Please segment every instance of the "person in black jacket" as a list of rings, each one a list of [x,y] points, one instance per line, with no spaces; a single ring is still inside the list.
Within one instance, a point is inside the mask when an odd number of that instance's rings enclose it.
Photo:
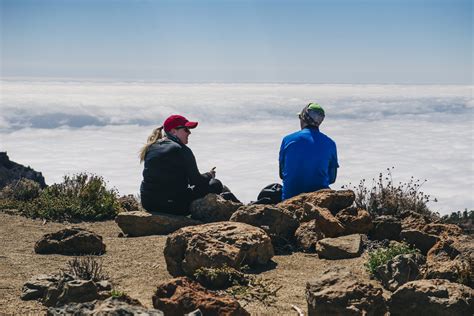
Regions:
[[[140,161],[144,162],[143,179],[140,189],[141,201],[143,207],[150,212],[162,212],[180,215],[189,215],[189,204],[194,200],[202,197],[209,193],[221,193],[223,189],[222,183],[215,178],[215,172],[214,168],[209,172],[203,174],[199,172],[193,152],[187,145],[191,129],[196,128],[199,123],[189,121],[181,115],[172,115],[165,120],[163,126],[156,128],[149,137],[147,143],[140,152]]]

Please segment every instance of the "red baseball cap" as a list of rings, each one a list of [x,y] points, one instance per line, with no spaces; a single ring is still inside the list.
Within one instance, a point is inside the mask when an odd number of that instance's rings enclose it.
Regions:
[[[193,122],[189,121],[184,117],[180,115],[172,115],[166,119],[163,125],[165,132],[169,132],[171,129],[179,127],[186,127],[192,129],[197,127],[198,123],[199,122]]]

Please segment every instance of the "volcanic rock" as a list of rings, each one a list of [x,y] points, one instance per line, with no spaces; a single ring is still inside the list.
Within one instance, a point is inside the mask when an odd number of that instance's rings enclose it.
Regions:
[[[317,241],[323,239],[325,237],[320,228],[316,220],[312,220],[308,222],[301,223],[295,233],[295,237],[297,246],[302,250],[306,252],[314,252]]]
[[[352,205],[355,199],[355,195],[353,191],[349,190],[341,190],[337,191],[328,189],[325,189],[314,192],[304,193],[296,196],[286,200],[276,205],[278,207],[284,208],[293,213],[295,213],[299,210],[303,208],[304,203],[307,202],[319,207],[329,209],[331,213],[335,214],[339,211]]]
[[[102,237],[90,231],[76,227],[69,227],[54,233],[46,234],[39,240],[35,244],[34,248],[36,253],[41,254],[57,254],[72,255],[101,254],[105,252],[106,246],[102,241]]]
[[[316,245],[316,250],[320,258],[323,258],[332,260],[352,258],[360,256],[362,252],[362,238],[360,234],[354,234],[335,238],[326,238],[318,241]]]
[[[433,279],[431,280],[419,280],[406,283],[393,293],[389,301],[390,315],[428,315],[432,316],[451,315],[474,315],[474,299],[473,301],[474,290],[464,285],[453,283],[447,280],[441,279]]]
[[[201,267],[222,267],[226,265],[234,268],[238,270],[243,265],[253,266],[267,264],[274,254],[270,237],[261,229],[244,223],[234,222],[217,222],[182,228],[167,237],[164,253],[165,259],[169,273],[174,276],[180,276],[185,275],[192,276],[195,270]]]
[[[428,252],[439,240],[437,236],[425,233],[418,230],[402,230],[400,234],[400,238],[407,243],[415,247],[420,250],[422,254],[426,255]]]
[[[150,213],[143,211],[134,211],[132,212],[121,212],[116,216],[115,221],[126,236],[133,237],[153,235],[165,235],[173,232],[183,227],[188,226],[201,224],[201,222],[187,217],[163,213]]]
[[[298,222],[288,211],[276,207],[272,205],[263,205],[255,204],[240,207],[231,217],[230,221],[243,223],[262,228],[271,238],[274,245],[284,244],[291,240],[298,226]]]
[[[306,298],[308,305],[308,316],[339,315],[366,315],[371,316],[384,315],[386,311],[386,304],[382,295],[383,290],[374,286],[366,281],[358,279],[355,275],[350,274],[349,272],[333,271],[329,271],[320,278],[306,283]]]
[[[345,229],[343,234],[367,234],[373,227],[372,219],[370,215],[366,210],[360,208],[350,207],[337,213],[336,218],[341,222]]]
[[[390,240],[399,240],[399,236],[401,231],[401,224],[400,220],[392,216],[387,215],[383,215],[378,217],[373,220],[373,228],[368,235],[372,238],[370,239],[381,240],[387,239]]]
[[[154,307],[164,312],[165,315],[183,315],[191,312],[197,309],[201,311],[202,315],[221,315],[244,316],[250,315],[245,309],[241,307],[237,300],[227,295],[218,295],[206,289],[198,283],[186,277],[176,278],[164,283],[160,284],[152,298]]]
[[[406,282],[413,281],[420,278],[420,266],[427,260],[424,256],[417,254],[407,254],[403,255],[399,255],[390,260],[384,265],[381,266],[376,269],[375,276],[380,280],[382,284],[387,290],[394,291]]]
[[[237,209],[243,205],[242,203],[237,203],[230,200],[225,200],[222,196],[215,194],[208,194],[204,197],[196,200],[191,203],[190,207],[191,217],[204,223],[224,221],[228,221],[232,215]]]

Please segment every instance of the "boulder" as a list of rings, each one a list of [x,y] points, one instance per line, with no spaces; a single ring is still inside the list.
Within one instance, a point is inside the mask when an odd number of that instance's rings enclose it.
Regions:
[[[425,215],[413,211],[407,210],[409,211],[403,211],[398,217],[401,219],[402,229],[407,230],[413,229],[418,230],[422,230],[425,225],[433,221],[429,216]]]
[[[46,186],[45,180],[41,172],[38,172],[29,167],[30,166],[26,167],[10,160],[6,152],[0,152],[0,190],[6,186],[14,181],[19,179],[24,178],[37,182],[41,188],[45,188]]]
[[[230,221],[243,223],[262,228],[271,238],[274,245],[286,244],[290,240],[293,238],[294,233],[298,226],[298,222],[288,211],[276,207],[272,205],[263,205],[255,204],[240,207],[231,217]]]
[[[376,287],[364,280],[361,280],[348,272],[334,271],[327,271],[323,276],[316,280],[307,282],[306,289],[306,298],[308,306],[308,316],[339,315],[365,315],[369,316],[384,315],[386,311],[386,305],[382,288]]]
[[[72,280],[65,283],[59,296],[56,304],[63,305],[61,304],[72,302],[85,302],[94,300],[98,298],[98,288],[94,281],[90,280]]]
[[[336,217],[339,221],[345,228],[344,234],[367,234],[373,227],[372,219],[370,215],[366,210],[359,208],[353,207],[349,207],[337,213]]]
[[[306,252],[314,252],[317,241],[323,239],[325,237],[320,228],[316,220],[312,220],[308,222],[301,223],[295,233],[295,237],[297,246],[302,250]]]
[[[164,313],[156,309],[148,309],[133,301],[127,301],[121,298],[115,298],[111,297],[104,300],[105,301],[97,300],[92,302],[80,303],[69,303],[59,307],[52,307],[48,308],[47,315],[50,316],[83,315],[136,315],[159,316],[163,316]]]
[[[360,256],[362,252],[362,238],[360,234],[354,234],[335,238],[327,238],[319,240],[316,245],[316,250],[320,258],[323,258],[332,260],[352,258]]]
[[[219,295],[206,289],[198,283],[186,277],[180,277],[161,284],[158,287],[152,298],[153,306],[158,309],[164,312],[165,315],[183,315],[191,312],[197,309],[201,311],[202,315],[231,315],[239,316],[250,315],[239,303],[237,300],[227,295]]]
[[[121,212],[116,216],[115,221],[126,236],[133,237],[153,235],[165,235],[173,232],[183,227],[201,224],[201,222],[187,217],[163,213],[150,213],[143,211],[135,211],[131,212]]]
[[[473,261],[468,255],[468,253],[463,253],[461,252],[453,246],[454,242],[447,240],[441,240],[432,247],[427,256],[427,263],[425,275],[425,278],[430,279],[446,279],[453,282],[462,283],[470,286],[474,285],[473,279],[474,275],[473,268]]]
[[[45,295],[49,287],[60,281],[60,277],[56,275],[50,275],[40,274],[42,275],[37,275],[33,277],[23,285],[22,292],[20,298],[23,300],[37,300],[42,299]]]
[[[165,259],[169,273],[174,276],[180,276],[185,275],[192,276],[196,269],[203,267],[222,267],[226,265],[233,268],[238,269],[243,265],[253,266],[267,264],[274,254],[270,237],[262,229],[244,223],[234,222],[219,222],[181,228],[181,229],[168,236],[164,250]]]
[[[34,248],[35,252],[39,254],[57,254],[72,255],[101,254],[105,252],[106,246],[102,241],[102,237],[90,231],[76,227],[69,227],[57,232],[44,235],[41,239],[36,242]]]
[[[400,238],[407,243],[415,247],[420,250],[422,254],[426,255],[428,252],[439,240],[437,236],[425,233],[418,230],[402,230],[400,233]]]
[[[277,207],[284,208],[293,213],[294,213],[298,210],[303,208],[304,203],[307,202],[319,207],[329,209],[331,213],[335,214],[339,211],[352,205],[355,199],[355,195],[353,191],[349,190],[341,190],[337,191],[329,189],[324,189],[315,192],[305,193],[296,196],[286,200],[278,204],[277,203]]]
[[[305,203],[303,207],[306,214],[311,214],[311,219],[315,219],[319,227],[323,233],[327,237],[336,237],[342,235],[345,229],[343,225],[340,222],[328,209],[315,206],[309,203]]]
[[[191,203],[190,207],[191,217],[196,220],[206,223],[224,221],[228,221],[236,210],[244,204],[240,203],[237,203],[230,200],[225,200],[222,196],[215,194],[208,194],[204,197],[196,200]]]
[[[453,224],[430,223],[429,223],[423,227],[423,231],[428,234],[430,234],[438,236],[444,239],[448,239],[462,235],[463,233],[462,229],[457,225]]]
[[[448,315],[452,316],[459,315],[474,315],[473,289],[466,286],[441,279],[433,279],[431,280],[419,280],[406,283],[396,290],[392,295],[389,301],[389,305],[390,315],[431,315],[429,316]]]
[[[140,211],[145,211],[142,207],[139,201],[136,199],[134,195],[130,194],[128,195],[124,195],[119,198],[118,199],[118,203],[119,203],[122,210],[123,211],[127,212]]]
[[[392,216],[384,215],[378,217],[373,220],[373,228],[370,232],[369,235],[371,239],[380,240],[388,239],[389,240],[399,240],[399,236],[401,231],[401,224],[400,220]]]
[[[420,266],[426,261],[425,257],[419,254],[407,254],[403,255],[399,255],[390,260],[384,265],[377,268],[374,275],[380,280],[382,284],[387,290],[394,291],[407,282],[417,280],[420,276]]]

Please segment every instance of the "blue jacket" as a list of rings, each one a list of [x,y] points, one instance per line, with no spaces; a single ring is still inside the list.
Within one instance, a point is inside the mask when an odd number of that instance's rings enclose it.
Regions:
[[[283,181],[282,200],[290,198],[304,192],[311,192],[325,188],[329,188],[329,184],[334,183],[336,179],[338,164],[336,144],[332,139],[319,131],[319,129],[306,127],[300,131],[291,134],[284,137],[280,148],[279,157],[279,163],[280,177]]]

